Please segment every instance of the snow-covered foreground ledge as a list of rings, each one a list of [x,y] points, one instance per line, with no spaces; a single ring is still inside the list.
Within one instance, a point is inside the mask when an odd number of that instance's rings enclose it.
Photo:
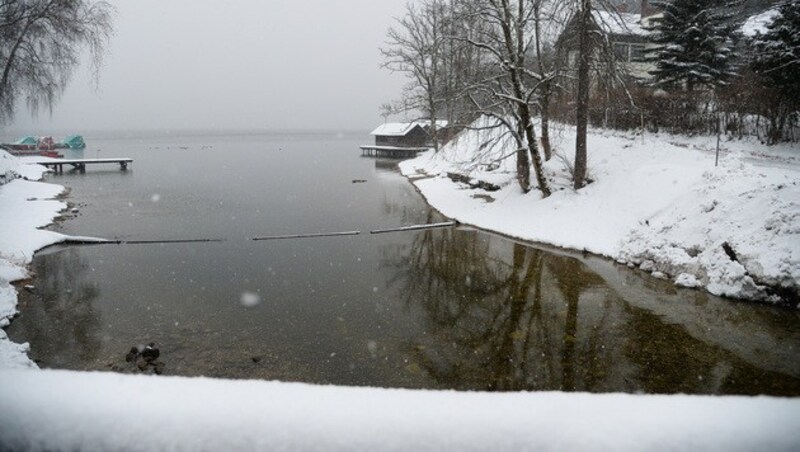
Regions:
[[[66,208],[66,203],[52,199],[64,191],[61,185],[48,184],[32,181],[41,179],[46,170],[43,166],[24,164],[21,160],[0,149],[0,328],[4,328],[16,313],[17,293],[11,282],[29,277],[27,266],[31,261],[35,252],[44,247],[64,240],[66,236],[50,231],[40,229],[50,224],[60,211]],[[23,367],[37,367],[27,358],[28,344],[15,344],[8,340],[5,330],[0,329],[0,368]]]
[[[157,377],[59,371],[0,371],[0,450],[468,450],[799,450],[800,446],[800,400],[763,397],[639,396],[620,394],[595,395],[575,393],[482,393],[356,388],[259,381],[231,381],[202,378]]]
[[[402,172],[412,180],[433,207],[458,221],[526,240],[600,254],[688,287],[704,287],[713,294],[747,299],[776,301],[775,287],[797,294],[800,284],[800,150],[790,145],[771,149],[751,141],[724,142],[721,166],[714,167],[715,137],[640,136],[594,129],[589,135],[589,173],[594,182],[579,191],[572,191],[570,178],[561,159],[553,158],[544,168],[555,192],[543,201],[536,190],[524,196],[514,180],[514,159],[497,160],[512,153],[510,144],[499,139],[488,146],[482,144],[498,137],[489,132],[466,131],[436,153],[430,151],[400,165]],[[574,128],[562,127],[555,145],[569,156],[574,152]],[[492,193],[448,178],[448,173],[457,173],[501,187]]]

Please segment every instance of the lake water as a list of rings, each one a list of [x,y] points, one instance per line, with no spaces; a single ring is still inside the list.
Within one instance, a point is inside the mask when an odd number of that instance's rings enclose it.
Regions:
[[[349,385],[476,390],[557,390],[603,392],[784,394],[800,396],[800,318],[796,311],[724,300],[698,291],[681,289],[599,258],[527,245],[463,227],[370,236],[368,230],[443,220],[388,161],[360,157],[358,145],[370,140],[366,134],[244,132],[227,134],[141,133],[88,136],[85,157],[133,157],[134,163],[126,173],[114,166],[89,168],[85,174],[50,175],[48,180],[71,188],[67,200],[80,210],[52,228],[69,234],[129,240],[216,239],[222,242],[52,247],[38,254],[33,263],[36,291],[20,293],[20,315],[7,330],[14,341],[31,343],[31,357],[42,367],[139,372],[124,356],[133,345],[156,342],[165,375],[271,379]],[[363,230],[362,235],[289,240],[251,241],[256,236]]]

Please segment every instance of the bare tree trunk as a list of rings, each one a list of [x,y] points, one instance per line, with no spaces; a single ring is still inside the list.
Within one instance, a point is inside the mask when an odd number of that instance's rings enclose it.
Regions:
[[[549,132],[549,110],[550,84],[548,81],[545,85],[541,98],[541,139],[543,152],[545,161],[549,161],[552,156],[552,150]]]
[[[529,103],[522,100],[526,98],[522,85],[522,74],[524,66],[524,47],[523,28],[521,24],[523,14],[521,1],[515,18],[511,12],[508,0],[501,0],[504,19],[501,24],[508,56],[511,63],[508,70],[512,86],[513,94],[516,99],[517,115],[524,133],[524,141],[527,141],[528,150],[520,146],[516,153],[517,161],[517,177],[523,192],[527,193],[530,189],[530,167],[529,154],[533,161],[533,165],[538,185],[544,197],[550,196],[551,192],[543,171],[543,167],[536,142],[536,136],[533,126]],[[516,37],[512,32],[512,24],[516,33]]]
[[[551,86],[550,80],[546,80],[542,85],[542,92],[540,97],[541,119],[541,143],[545,161],[549,161],[552,156],[552,151],[549,133],[549,101]],[[540,72],[544,74],[544,67],[545,65],[541,48],[541,3],[537,2],[534,6],[534,24],[536,51],[538,62]]]
[[[530,192],[530,164],[528,156],[528,149],[523,147],[519,147],[516,152],[516,163],[517,179],[520,186],[524,193]]]
[[[581,189],[584,185],[587,169],[587,131],[589,96],[589,73],[591,46],[589,34],[589,28],[592,22],[591,9],[591,0],[581,0],[581,5],[579,25],[579,50],[578,83],[576,122],[576,148],[574,166],[574,189]]]
[[[429,103],[430,127],[429,129],[432,142],[433,142],[434,151],[438,153],[439,147],[438,133],[436,119],[437,115],[437,111],[435,99],[432,91],[429,91],[428,96]]]

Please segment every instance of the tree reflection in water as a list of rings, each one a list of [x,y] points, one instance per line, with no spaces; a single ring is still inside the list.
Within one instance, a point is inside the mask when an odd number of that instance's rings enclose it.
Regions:
[[[100,294],[97,288],[87,280],[86,274],[89,269],[76,248],[66,248],[39,255],[34,261],[34,270],[37,275],[35,292],[31,294],[21,294],[20,303],[25,304],[24,309],[20,308],[26,318],[24,322],[18,321],[13,322],[8,330],[10,338],[17,342],[29,342],[31,346],[30,356],[36,361],[42,360],[47,362],[47,367],[57,368],[80,369],[89,368],[97,360],[100,347],[102,341],[98,333],[100,329],[100,316],[93,304]]]
[[[572,390],[609,390],[609,380],[616,377],[610,370],[615,355],[604,344],[603,339],[616,324],[610,320],[625,313],[608,300],[600,277],[586,270],[580,261],[474,232],[450,229],[419,232],[407,253],[386,253],[401,258],[393,264],[398,271],[394,281],[401,285],[408,306],[421,305],[428,323],[426,335],[406,345],[415,364],[443,387],[466,389],[515,390],[551,389]],[[591,305],[584,316],[578,316],[582,305]],[[578,327],[581,321],[587,325],[582,329]]]
[[[797,395],[800,391],[798,377],[758,367],[695,333],[698,319],[690,316],[678,324],[630,303],[579,259],[539,249],[473,231],[447,229],[420,232],[407,249],[384,248],[383,265],[395,269],[392,282],[403,296],[407,311],[421,310],[426,333],[408,340],[402,349],[412,362],[407,369],[431,380],[430,386],[455,389],[516,390],[554,390],[604,392],[617,391],[659,393],[715,393]],[[762,324],[757,318],[729,326],[746,331]],[[690,300],[676,300],[683,306],[691,307]],[[658,299],[653,293],[640,295]],[[724,308],[732,305],[720,299]],[[726,341],[725,337],[711,339]]]

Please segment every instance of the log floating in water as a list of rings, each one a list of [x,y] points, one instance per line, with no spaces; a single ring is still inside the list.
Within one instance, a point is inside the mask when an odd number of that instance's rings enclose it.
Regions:
[[[178,239],[156,240],[115,240],[90,237],[67,237],[60,243],[68,245],[91,245],[114,244],[169,244],[192,243],[201,243],[222,242],[225,240],[219,239]],[[252,241],[260,241],[294,239],[347,236],[361,235],[361,231],[344,231],[340,232],[330,232],[297,234],[266,236],[252,238]],[[375,234],[422,230],[455,226],[459,223],[455,221],[413,225],[387,229],[372,230],[369,234]]]
[[[362,232],[358,231],[346,231],[342,232],[333,232],[315,233],[303,234],[281,235],[272,236],[256,237],[251,240],[255,241],[278,240],[289,239],[312,238],[321,237],[344,236],[349,236],[358,235]]]
[[[160,240],[116,240],[102,239],[87,237],[70,237],[62,241],[61,244],[84,245],[117,244],[165,244],[188,243],[198,243],[221,242],[224,240],[220,239],[182,239]]]
[[[175,239],[173,240],[120,240],[114,241],[114,243],[121,244],[166,244],[189,243],[202,243],[221,242],[225,241],[221,239]]]
[[[459,224],[455,221],[451,221],[449,222],[445,222],[424,224],[407,226],[395,228],[374,230],[370,231],[371,234],[377,234],[393,232],[397,232],[412,231],[429,229],[449,227]]]

